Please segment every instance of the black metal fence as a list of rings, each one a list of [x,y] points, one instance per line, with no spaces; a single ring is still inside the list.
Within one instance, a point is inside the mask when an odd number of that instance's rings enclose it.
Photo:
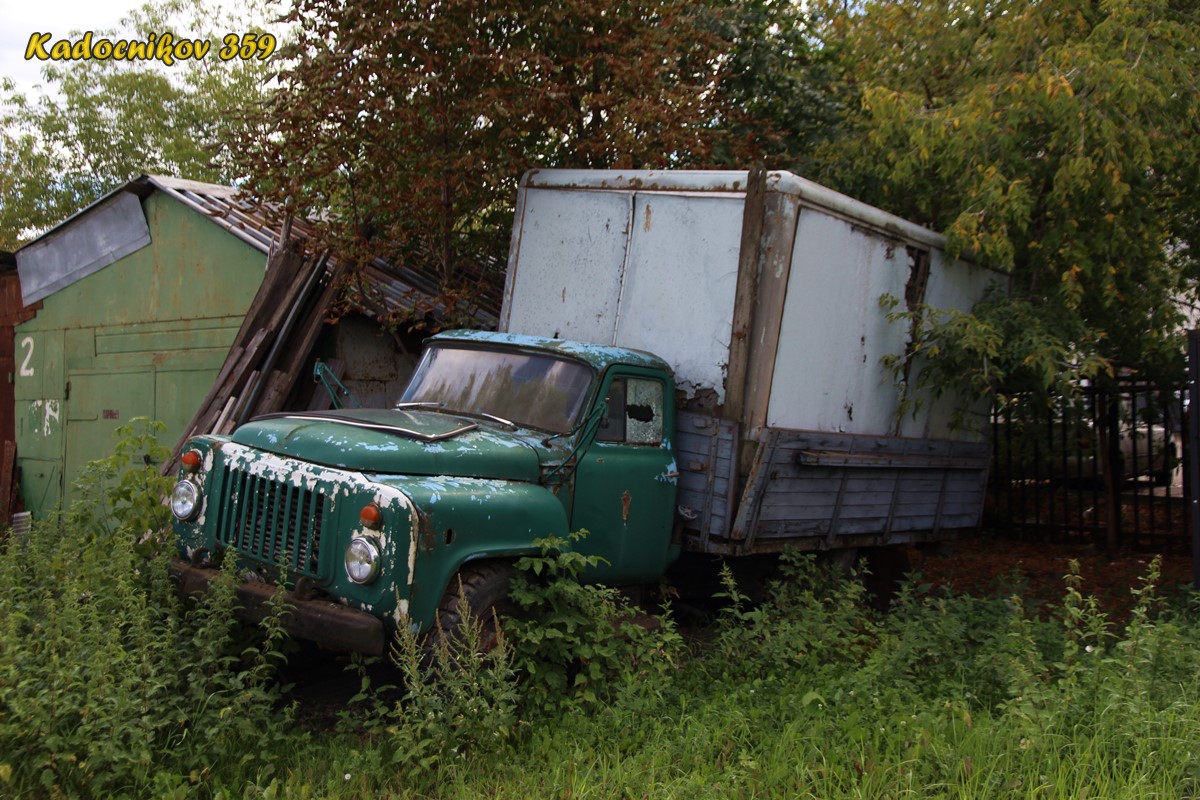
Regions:
[[[1128,379],[1109,393],[1086,387],[1076,397],[1063,398],[1048,408],[1018,414],[999,409],[994,413],[992,428],[993,465],[986,521],[992,526],[1018,535],[1045,537],[1090,536],[1111,547],[1125,544],[1163,549],[1188,549],[1191,536],[1187,524],[1184,469],[1189,438],[1185,421],[1186,387],[1163,388]]]

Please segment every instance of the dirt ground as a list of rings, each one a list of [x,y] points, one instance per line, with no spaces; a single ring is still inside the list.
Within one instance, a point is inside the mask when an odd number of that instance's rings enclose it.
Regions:
[[[1103,609],[1114,619],[1122,619],[1132,604],[1131,587],[1139,587],[1156,553],[1150,550],[1123,548],[1110,560],[1103,549],[1085,538],[1056,541],[1025,540],[982,534],[978,537],[956,541],[946,546],[944,554],[921,556],[915,550],[910,553],[910,565],[921,570],[926,582],[964,592],[981,593],[994,591],[1001,586],[1022,586],[1024,596],[1033,604],[1044,609],[1061,603],[1065,586],[1063,580],[1072,559],[1078,560],[1083,592],[1098,598]],[[1191,552],[1177,549],[1163,553],[1159,591],[1163,595],[1177,595],[1192,585],[1193,566]]]

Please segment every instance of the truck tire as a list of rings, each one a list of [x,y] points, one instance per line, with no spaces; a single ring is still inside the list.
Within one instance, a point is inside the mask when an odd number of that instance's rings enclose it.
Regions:
[[[478,650],[486,653],[495,648],[499,640],[500,632],[497,621],[507,616],[515,609],[508,595],[511,580],[515,571],[509,562],[485,561],[467,564],[454,576],[438,608],[437,615],[438,628],[434,633],[451,641],[462,641],[463,621],[462,606],[466,607],[470,616],[479,627]]]

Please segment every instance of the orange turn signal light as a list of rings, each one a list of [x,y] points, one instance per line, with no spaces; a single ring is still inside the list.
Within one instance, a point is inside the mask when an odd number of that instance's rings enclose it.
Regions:
[[[380,508],[376,504],[372,503],[364,507],[360,512],[360,520],[366,528],[377,529],[381,526],[382,520],[382,513]]]
[[[190,472],[194,472],[198,470],[202,463],[202,457],[199,451],[195,450],[189,450],[180,456],[180,461],[185,470]]]

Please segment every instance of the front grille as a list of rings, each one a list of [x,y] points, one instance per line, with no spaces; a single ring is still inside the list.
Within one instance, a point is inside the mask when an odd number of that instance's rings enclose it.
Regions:
[[[300,574],[318,578],[322,525],[326,509],[325,496],[319,492],[253,475],[243,470],[230,468],[225,471],[218,503],[217,537],[225,545],[243,555],[267,564],[280,565]]]

